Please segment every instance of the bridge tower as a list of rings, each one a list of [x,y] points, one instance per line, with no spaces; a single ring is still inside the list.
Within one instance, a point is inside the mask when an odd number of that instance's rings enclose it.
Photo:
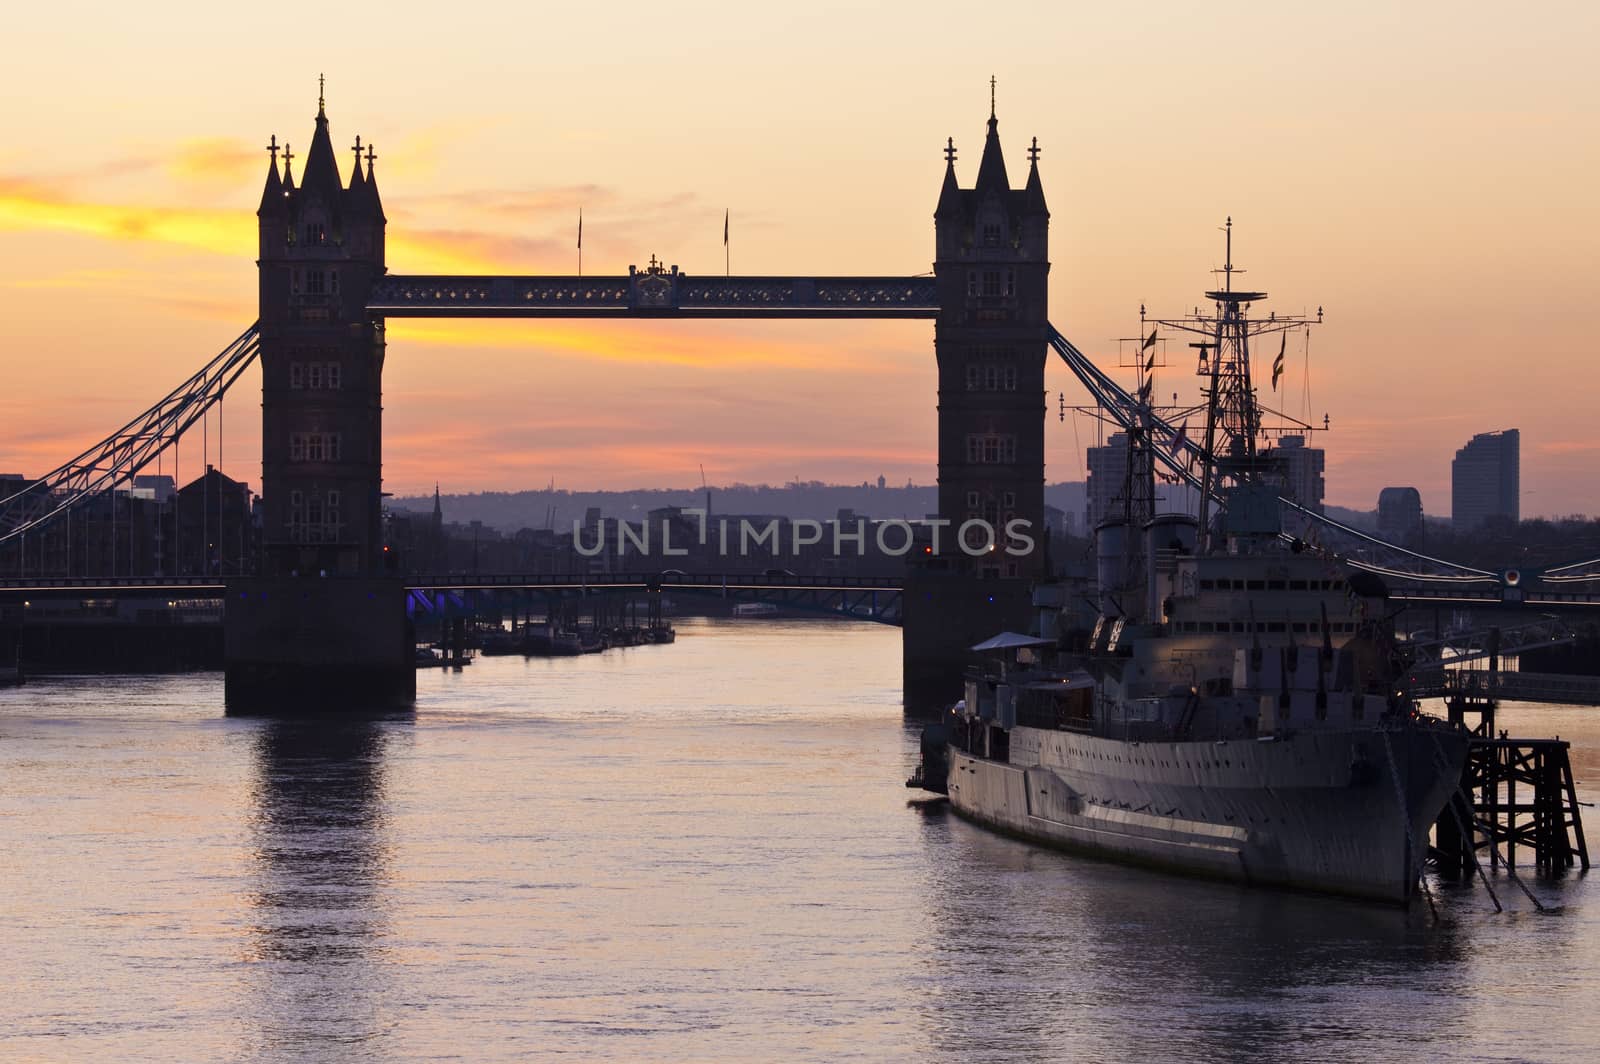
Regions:
[[[938,516],[949,524],[937,548],[930,542],[907,576],[904,656],[907,702],[953,697],[970,646],[1006,628],[1026,631],[1031,619],[1031,588],[1045,570],[1044,477],[1045,365],[1048,352],[1048,212],[1039,172],[1037,138],[1029,150],[1029,172],[1023,189],[1010,187],[992,97],[986,137],[973,188],[958,183],[953,138],[945,149],[947,165],[935,214],[935,273],[939,305],[934,344],[938,369]],[[1013,521],[1031,542],[1031,550],[1004,531]],[[993,550],[978,554],[989,534],[987,528],[997,531]]]
[[[343,186],[321,99],[300,185],[295,185],[288,145],[281,179],[278,172],[276,138],[258,216],[260,353],[263,376],[263,441],[264,571],[273,575],[322,572],[344,576],[376,574],[381,567],[381,377],[385,351],[383,323],[365,310],[372,283],[385,272],[385,219],[376,181],[374,152],[368,146],[365,171],[358,137],[351,183]]]
[[[385,272],[385,220],[370,145],[364,157],[357,137],[351,182],[343,184],[321,94],[314,130],[298,186],[287,143],[280,176],[276,136],[259,210],[259,322],[263,393],[263,554],[258,578],[230,582],[225,619],[226,688],[229,708],[285,710],[302,706],[352,708],[408,700],[415,692],[413,652],[402,581],[385,572],[381,507],[381,381],[385,350],[383,320],[367,312],[371,287]]]

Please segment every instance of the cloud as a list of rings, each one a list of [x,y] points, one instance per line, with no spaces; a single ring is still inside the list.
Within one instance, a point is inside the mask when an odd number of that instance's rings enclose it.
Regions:
[[[205,208],[136,206],[75,201],[33,179],[0,176],[0,229],[23,230],[65,230],[113,240],[171,244],[233,257],[251,254],[256,231],[254,218],[242,211]]]
[[[885,344],[854,343],[846,347],[814,337],[740,336],[725,323],[696,323],[690,328],[663,329],[658,323],[633,321],[598,323],[552,319],[535,323],[506,320],[487,320],[391,318],[387,326],[389,344],[419,344],[478,350],[512,350],[554,357],[636,364],[665,364],[707,369],[752,368],[835,372],[856,377],[881,372],[902,373],[904,367],[892,364],[891,353],[901,353]],[[834,329],[851,329],[849,323],[827,323]]]
[[[257,148],[237,138],[194,138],[181,143],[171,155],[166,165],[168,172],[183,180],[218,184],[230,187],[249,187],[252,180],[260,178],[266,170]]]
[[[1600,440],[1559,440],[1539,443],[1535,448],[1536,452],[1541,454],[1558,455],[1590,453],[1600,451]]]

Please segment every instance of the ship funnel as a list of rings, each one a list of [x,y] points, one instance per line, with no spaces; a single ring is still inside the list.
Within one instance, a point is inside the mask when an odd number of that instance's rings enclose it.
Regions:
[[[1099,524],[1095,530],[1096,555],[1097,603],[1100,614],[1104,616],[1126,616],[1139,607],[1138,602],[1127,602],[1127,574],[1129,566],[1129,528],[1126,520],[1110,519]]]
[[[1167,604],[1178,590],[1178,560],[1182,555],[1193,555],[1198,537],[1198,523],[1191,515],[1173,513],[1158,515],[1144,525],[1144,539],[1146,566],[1146,619],[1151,623],[1165,623]]]

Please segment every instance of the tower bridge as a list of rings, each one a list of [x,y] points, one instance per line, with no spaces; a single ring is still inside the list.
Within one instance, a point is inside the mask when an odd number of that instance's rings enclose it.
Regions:
[[[229,697],[407,697],[415,691],[402,579],[387,571],[382,548],[382,374],[388,351],[384,322],[391,317],[920,319],[932,321],[937,382],[938,513],[955,527],[969,520],[1043,528],[1045,364],[1052,349],[1112,417],[1151,436],[1154,457],[1186,476],[1198,445],[1113,381],[1048,322],[1049,213],[1034,139],[1021,188],[1009,180],[993,100],[973,185],[961,185],[952,137],[935,209],[933,271],[893,276],[698,276],[654,258],[620,276],[447,276],[390,274],[375,150],[354,140],[348,181],[342,175],[325,104],[321,98],[299,180],[290,148],[273,137],[258,211],[258,321],[204,368],[146,413],[30,486],[0,499],[0,546],[25,543],[28,533],[141,471],[206,413],[257,357],[261,364],[263,549],[257,574],[228,581],[227,644]],[[1045,572],[1044,549],[1037,543],[1021,553],[974,556],[954,545],[923,556],[891,590],[903,603],[907,682],[926,675],[945,685],[957,674],[966,648],[1000,629],[1029,624],[1031,583]],[[1308,516],[1357,545],[1343,560],[1390,578],[1396,597],[1429,602],[1521,602],[1536,607],[1556,593],[1569,608],[1600,601],[1600,561],[1549,570],[1549,587],[1414,554],[1317,515]]]

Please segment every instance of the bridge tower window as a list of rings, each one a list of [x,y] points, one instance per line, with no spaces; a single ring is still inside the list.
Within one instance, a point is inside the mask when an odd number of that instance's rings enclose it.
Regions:
[[[326,387],[331,390],[337,390],[341,388],[342,366],[337,362],[327,363],[324,380]]]
[[[310,246],[323,246],[326,242],[326,225],[321,222],[311,222],[306,225],[306,243]]]
[[[321,270],[308,270],[306,278],[306,290],[308,294],[315,295],[326,294],[326,273]]]
[[[312,493],[307,500],[306,511],[306,522],[308,537],[311,542],[321,542],[323,538],[324,512],[322,496],[316,493]]]
[[[307,367],[308,385],[311,389],[321,389],[323,386],[323,364],[314,362]]]
[[[298,390],[305,388],[305,367],[303,363],[299,362],[292,362],[289,366],[289,388]]]

